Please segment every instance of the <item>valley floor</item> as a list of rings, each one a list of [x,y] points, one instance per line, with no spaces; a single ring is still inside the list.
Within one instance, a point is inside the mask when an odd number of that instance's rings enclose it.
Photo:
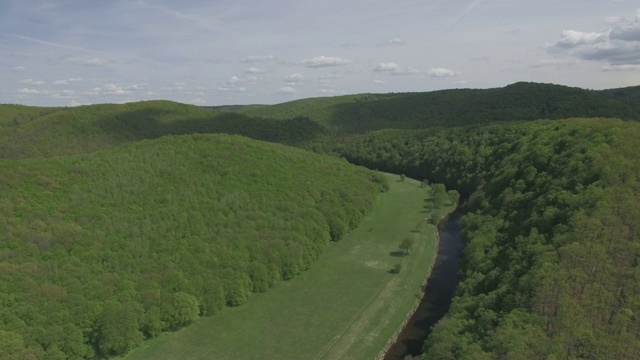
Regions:
[[[398,175],[389,175],[391,189],[377,198],[375,207],[358,228],[353,230],[339,243],[331,243],[309,270],[291,280],[280,283],[266,293],[254,294],[243,306],[226,309],[214,316],[200,319],[192,325],[175,333],[165,334],[143,344],[128,355],[126,360],[149,359],[303,359],[373,359],[378,355],[419,299],[422,285],[436,254],[436,228],[424,221],[431,218],[431,191],[420,187],[420,183],[410,179],[400,182]],[[398,246],[405,237],[413,237],[414,243],[406,256]],[[401,264],[401,270],[397,275],[390,271],[397,264]]]

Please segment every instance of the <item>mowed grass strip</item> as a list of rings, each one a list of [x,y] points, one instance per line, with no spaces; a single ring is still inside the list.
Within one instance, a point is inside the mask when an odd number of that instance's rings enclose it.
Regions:
[[[435,258],[435,227],[424,220],[431,218],[431,191],[421,187],[419,182],[411,179],[400,181],[398,175],[389,175],[391,190],[377,198],[375,207],[358,228],[353,230],[340,242],[331,244],[309,270],[289,281],[280,283],[266,293],[255,294],[241,307],[229,308],[214,316],[200,319],[192,325],[175,333],[162,335],[143,344],[128,355],[125,359],[227,359],[231,360],[252,359],[312,359],[373,359],[383,348],[416,303],[421,293],[421,287]],[[406,236],[415,239],[408,255],[403,255],[399,245]],[[398,263],[403,267],[398,274],[389,272]]]

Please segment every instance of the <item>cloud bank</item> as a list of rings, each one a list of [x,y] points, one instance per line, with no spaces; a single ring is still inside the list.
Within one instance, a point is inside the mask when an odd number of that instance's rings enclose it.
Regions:
[[[585,32],[574,30],[564,30],[561,34],[560,39],[548,48],[549,53],[566,55],[578,59],[603,63],[609,69],[627,70],[636,69],[635,65],[640,65],[640,11],[633,16],[613,18],[610,22],[611,27],[599,32]]]

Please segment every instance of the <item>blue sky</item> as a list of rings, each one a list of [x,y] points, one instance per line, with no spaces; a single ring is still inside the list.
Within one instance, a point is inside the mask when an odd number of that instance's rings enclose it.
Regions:
[[[0,102],[44,106],[70,106],[95,103],[119,103],[138,100],[165,99],[200,105],[278,103],[301,98],[359,93],[426,91],[450,88],[481,88],[500,87],[518,81],[548,82],[593,89],[640,85],[640,5],[636,1],[614,0],[365,0],[340,1],[280,0],[261,1],[249,0],[173,1],[151,0],[0,0]]]

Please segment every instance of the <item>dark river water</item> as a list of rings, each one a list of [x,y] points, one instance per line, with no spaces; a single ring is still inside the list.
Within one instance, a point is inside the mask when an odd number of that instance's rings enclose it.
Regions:
[[[408,355],[419,355],[424,341],[430,335],[431,327],[439,321],[449,309],[454,292],[459,280],[458,273],[458,261],[462,253],[463,243],[460,231],[460,219],[462,214],[456,211],[440,223],[439,230],[440,241],[435,265],[429,277],[420,303],[416,311],[398,337],[396,341],[387,352],[384,358],[386,360],[401,360]]]

